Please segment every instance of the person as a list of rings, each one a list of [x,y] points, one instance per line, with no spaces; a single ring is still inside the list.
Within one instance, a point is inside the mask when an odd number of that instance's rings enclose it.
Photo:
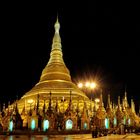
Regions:
[[[123,136],[124,132],[124,125],[122,123],[120,129],[121,129],[121,133]]]
[[[95,134],[96,139],[98,134],[98,129],[96,125]]]
[[[92,134],[92,138],[97,138],[98,130],[97,126],[93,126]]]

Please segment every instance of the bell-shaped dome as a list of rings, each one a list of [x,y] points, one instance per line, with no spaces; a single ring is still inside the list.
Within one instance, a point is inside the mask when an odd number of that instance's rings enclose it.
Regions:
[[[59,32],[60,26],[58,19],[57,17],[57,20],[54,26],[55,29],[55,33],[53,38],[52,47],[50,55],[50,58],[46,66],[43,70],[39,81],[30,91],[25,94],[22,98],[23,99],[30,97],[30,98],[39,94],[43,94],[43,96],[49,96],[50,90],[51,92],[53,97],[58,97],[60,96],[69,97],[69,92],[72,91],[72,96],[79,97],[77,96],[81,96],[83,98],[89,98],[71,81],[71,78],[70,73],[64,62],[63,57],[62,49],[61,40]]]

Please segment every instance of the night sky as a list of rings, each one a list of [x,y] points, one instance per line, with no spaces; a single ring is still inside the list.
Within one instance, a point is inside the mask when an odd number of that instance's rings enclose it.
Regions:
[[[109,93],[114,101],[119,94],[123,98],[125,86],[129,97],[129,102],[131,97],[133,98],[137,106],[140,105],[140,87],[139,83],[140,73],[139,62],[140,56],[138,48],[140,47],[140,30],[138,4],[136,3],[102,2],[102,3],[86,1],[86,3],[78,2],[54,3],[12,3],[7,3],[2,6],[1,21],[1,53],[0,58],[1,70],[0,74],[1,80],[0,103],[6,103],[10,100],[12,101],[19,98],[32,88],[39,80],[42,71],[49,59],[53,35],[54,35],[54,24],[56,20],[57,13],[58,13],[61,26],[60,33],[62,41],[63,57],[66,65],[70,71],[72,78],[74,82],[91,78],[96,78],[103,89],[105,95]],[[106,101],[106,96],[104,98]]]

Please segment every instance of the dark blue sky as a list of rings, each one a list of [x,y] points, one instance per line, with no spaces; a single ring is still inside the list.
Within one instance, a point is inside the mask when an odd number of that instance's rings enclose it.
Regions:
[[[140,76],[139,71],[139,59],[140,59],[138,47],[140,46],[140,35],[139,37],[140,28],[138,20],[138,7],[136,3],[122,3],[116,2],[106,3],[108,2],[101,3],[88,1],[85,3],[79,2],[51,3],[15,3],[8,3],[3,5],[1,20],[1,32],[2,36],[1,47],[1,89],[1,97],[0,101],[6,101],[10,99],[14,100],[17,94],[20,97],[34,86],[38,81],[42,70],[48,62],[54,30],[54,25],[58,11],[61,27],[60,32],[62,40],[62,44],[65,62],[71,73],[73,81],[90,77],[91,76],[99,78],[103,89],[106,91],[105,94],[109,92],[114,99],[119,95],[123,96],[124,92],[124,86],[127,85],[127,89],[128,95],[136,100],[136,105],[140,104],[139,99],[140,101],[139,92],[140,91],[139,80]]]

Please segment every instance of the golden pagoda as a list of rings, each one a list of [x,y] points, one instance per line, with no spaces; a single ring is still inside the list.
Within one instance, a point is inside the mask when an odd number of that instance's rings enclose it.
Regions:
[[[11,132],[17,130],[30,130],[34,131],[35,130],[47,132],[48,130],[53,132],[54,130],[58,131],[63,130],[78,130],[92,130],[92,128],[96,127],[103,130],[105,129],[107,130],[116,129],[117,131],[123,126],[127,126],[128,129],[131,129],[131,126],[140,128],[140,117],[136,114],[134,101],[131,99],[131,109],[129,106],[127,99],[127,94],[125,90],[125,96],[123,100],[121,106],[120,99],[120,95],[118,98],[118,103],[117,108],[112,107],[110,100],[110,95],[108,95],[108,102],[106,110],[104,107],[102,92],[100,96],[99,106],[91,100],[72,82],[71,78],[70,73],[64,62],[63,57],[61,41],[60,34],[59,35],[60,25],[57,17],[55,25],[55,33],[53,38],[52,47],[49,60],[46,66],[43,70],[39,82],[35,86],[22,97],[18,100],[12,104],[8,103],[8,108],[5,107],[4,103],[2,111],[0,109],[0,131],[6,131]]]
[[[43,69],[39,82],[29,91],[18,101],[18,106],[20,113],[25,105],[25,108],[29,110],[30,105],[31,103],[27,101],[33,100],[32,107],[37,103],[37,99],[39,95],[40,104],[40,108],[44,106],[43,105],[44,100],[47,100],[46,103],[47,104],[49,100],[50,94],[51,92],[51,97],[53,101],[54,105],[57,97],[58,103],[62,99],[70,100],[70,91],[71,93],[71,94],[73,102],[74,103],[76,104],[78,99],[79,99],[82,101],[86,100],[89,101],[88,97],[72,82],[71,78],[70,73],[64,62],[63,57],[62,49],[61,40],[59,32],[60,28],[60,24],[57,17],[57,19],[56,22],[54,26],[55,30],[55,33],[53,38],[51,51],[50,56],[50,58],[45,68]]]

